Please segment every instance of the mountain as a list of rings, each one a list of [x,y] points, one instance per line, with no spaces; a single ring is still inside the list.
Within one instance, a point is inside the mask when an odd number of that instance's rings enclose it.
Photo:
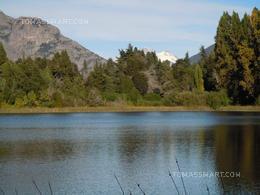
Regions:
[[[176,62],[178,59],[176,56],[167,51],[164,51],[157,53],[158,58],[162,61],[166,61],[167,60],[172,63],[176,63]]]
[[[195,55],[191,57],[190,56],[190,60],[191,64],[195,64],[199,62],[201,58],[201,54],[199,53]],[[214,44],[212,45],[205,49],[205,50],[208,56],[213,50],[214,52],[215,45]]]
[[[96,62],[103,63],[107,61],[96,54],[85,48],[78,43],[62,35],[58,28],[44,21],[39,18],[27,17],[20,17],[16,19],[6,15],[0,11],[0,40],[3,44],[9,58],[14,61],[20,58],[25,57],[33,57],[31,58],[42,57],[51,58],[56,53],[61,51],[66,50],[70,58],[73,63],[77,64],[79,70],[81,70],[83,66],[84,61],[86,61],[90,69],[92,69]]]
[[[159,59],[163,62],[164,61],[168,61],[172,63],[177,63],[175,62],[179,59],[177,57],[168,51],[166,51],[156,52],[155,50],[148,48],[144,48],[142,49],[146,55],[149,52],[155,52],[158,58]]]

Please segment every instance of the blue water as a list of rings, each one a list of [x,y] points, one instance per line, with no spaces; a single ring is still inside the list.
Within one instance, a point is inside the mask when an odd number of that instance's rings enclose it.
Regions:
[[[38,194],[32,180],[34,180],[43,194],[50,194],[49,181],[55,194],[122,194],[114,175],[116,175],[126,194],[141,194],[138,184],[146,194],[177,194],[176,190],[168,173],[170,169],[178,189],[183,194],[184,190],[176,162],[177,157],[183,177],[185,188],[189,194],[208,194],[207,185],[211,194],[221,194],[224,190],[230,193],[250,192],[255,193],[260,192],[260,113],[246,113],[232,112],[228,113],[198,112],[148,112],[146,113],[82,113],[78,114],[0,115],[0,188],[7,194],[15,194],[15,189],[21,194]],[[239,173],[239,177],[221,177],[213,176],[214,172]],[[207,176],[193,175],[206,171]]]

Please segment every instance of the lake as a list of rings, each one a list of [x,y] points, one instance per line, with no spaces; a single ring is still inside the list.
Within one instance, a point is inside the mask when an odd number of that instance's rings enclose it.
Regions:
[[[7,194],[15,194],[15,190],[20,194],[38,194],[37,186],[42,194],[50,194],[50,186],[54,194],[122,194],[119,183],[126,194],[142,194],[141,189],[147,194],[162,195],[177,194],[177,190],[184,195],[184,186],[188,194],[220,194],[224,191],[236,194],[243,192],[254,193],[260,193],[260,113],[222,112],[145,112],[143,113],[92,113],[48,114],[0,115],[0,195],[2,190]],[[178,160],[179,170],[176,162],[176,158]],[[172,178],[168,175],[170,170]]]

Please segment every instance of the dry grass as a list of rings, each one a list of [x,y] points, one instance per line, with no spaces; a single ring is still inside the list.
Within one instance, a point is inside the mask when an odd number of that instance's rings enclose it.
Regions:
[[[188,111],[220,111],[224,112],[228,111],[253,112],[260,112],[260,106],[228,106],[215,110],[209,107],[198,106],[186,107],[177,106],[173,107],[155,106],[104,106],[102,107],[75,107],[53,108],[45,108],[41,107],[29,108],[13,108],[15,107],[0,108],[0,113],[2,114],[23,113],[67,113],[88,112],[157,112],[155,111],[162,112],[167,112]]]

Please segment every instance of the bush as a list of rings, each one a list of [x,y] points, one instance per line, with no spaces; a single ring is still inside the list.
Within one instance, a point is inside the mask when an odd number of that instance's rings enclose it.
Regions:
[[[145,99],[143,100],[150,101],[160,101],[161,100],[161,96],[159,94],[153,93],[147,93],[149,94],[145,94],[143,98]]]
[[[135,104],[137,104],[138,100],[142,99],[141,98],[141,96],[138,90],[134,88],[127,94],[127,100]]]
[[[230,102],[230,101],[226,92],[227,91],[222,90],[218,92],[209,92],[207,96],[207,105],[214,109],[217,109],[221,107],[222,106],[227,106]]]
[[[103,99],[107,101],[112,102],[116,101],[118,97],[118,94],[114,93],[105,92],[103,93],[102,94]]]
[[[53,101],[53,107],[62,107],[63,105],[63,99],[61,93],[57,92],[55,92],[52,97]]]
[[[256,100],[256,105],[260,105],[260,94]]]
[[[89,106],[94,106],[92,107],[96,106],[99,106],[104,105],[104,102],[99,92],[99,91],[93,89],[93,90],[90,91],[88,95],[87,101]]]
[[[174,92],[168,95],[164,98],[164,104],[168,106],[197,106],[206,105],[206,93],[185,92],[181,92],[177,93],[178,92]]]
[[[32,91],[30,92],[26,95],[22,97],[16,97],[15,102],[15,107],[21,108],[22,107],[34,107],[40,105],[38,104],[37,95]]]
[[[15,107],[20,108],[25,106],[25,103],[23,98],[17,97],[15,100]]]

